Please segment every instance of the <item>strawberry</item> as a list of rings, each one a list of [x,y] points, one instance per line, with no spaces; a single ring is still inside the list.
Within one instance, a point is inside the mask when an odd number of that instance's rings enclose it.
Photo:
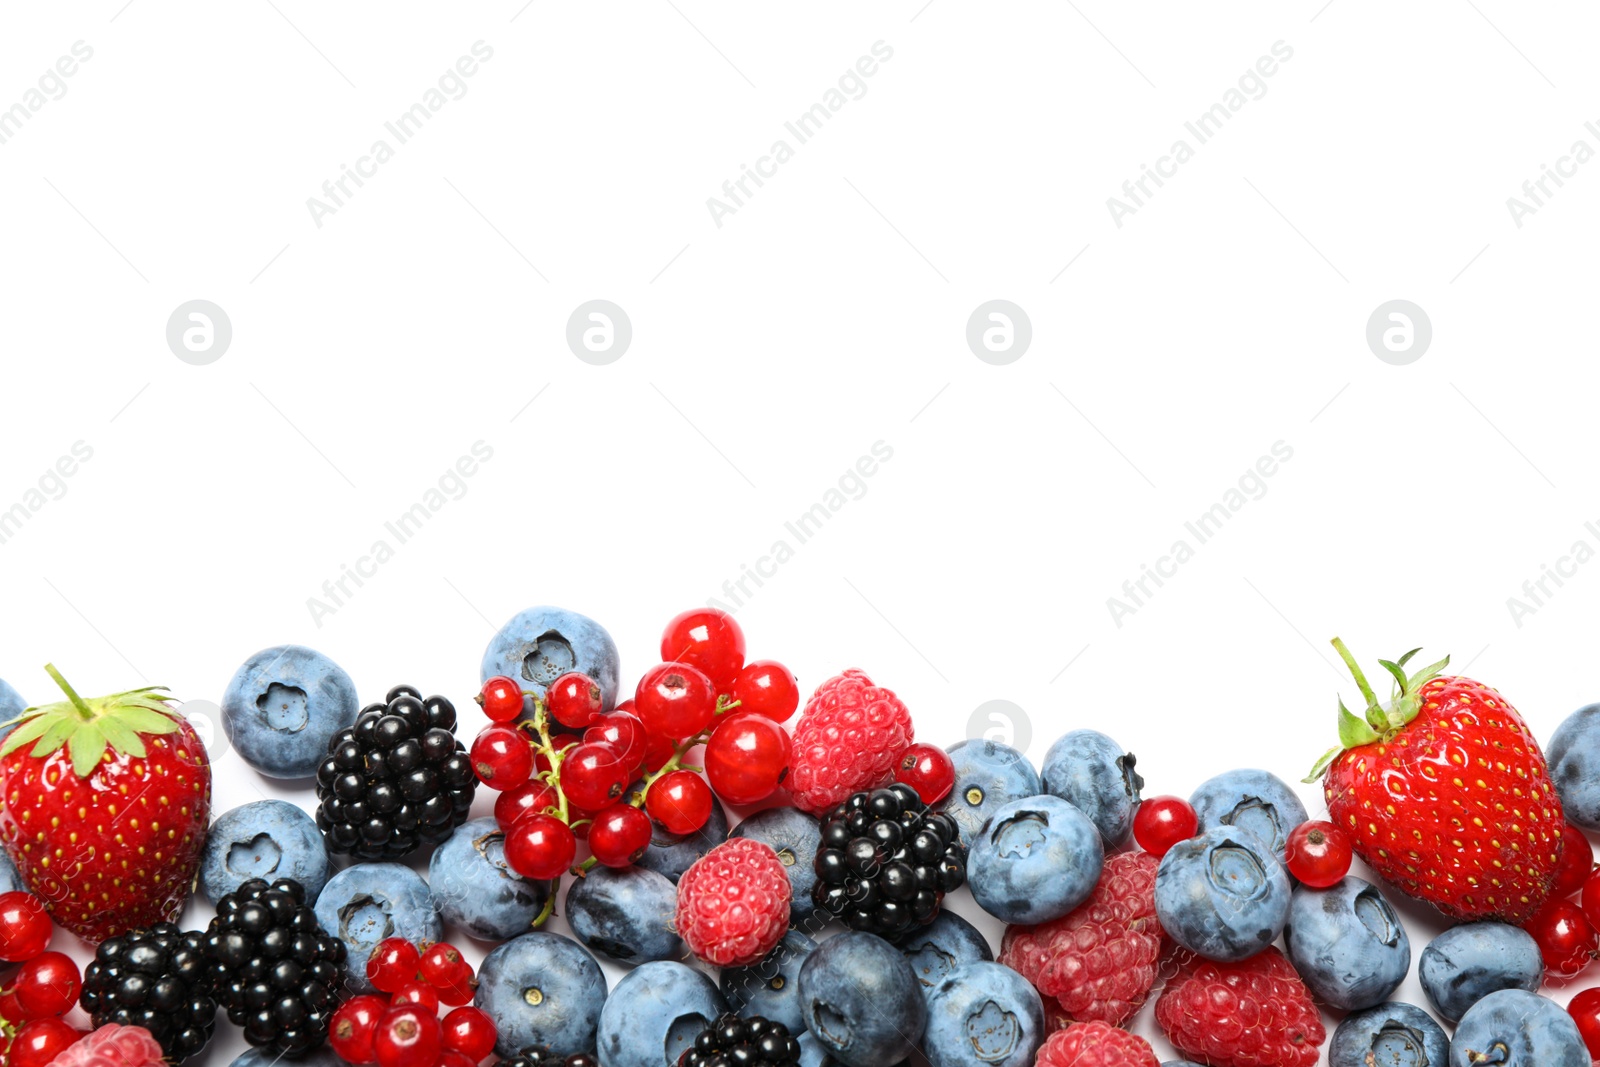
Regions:
[[[194,728],[159,694],[164,687],[147,687],[96,699],[82,699],[51,664],[45,668],[69,699],[24,710],[0,748],[0,842],[60,926],[92,943],[160,921],[175,920],[190,895],[208,825],[212,773],[206,751]]]
[[[1561,859],[1564,820],[1560,801],[1548,777],[1545,757],[1518,712],[1495,690],[1467,678],[1441,675],[1449,657],[1408,676],[1405,667],[1417,649],[1394,661],[1379,661],[1396,681],[1390,701],[1380,704],[1355,660],[1338,638],[1332,643],[1353,674],[1367,706],[1360,719],[1339,702],[1340,746],[1323,757],[1306,781],[1322,780],[1332,821],[1351,830],[1357,853],[1382,877],[1407,894],[1433,904],[1450,917],[1466,920],[1493,918],[1519,925],[1547,900]]]

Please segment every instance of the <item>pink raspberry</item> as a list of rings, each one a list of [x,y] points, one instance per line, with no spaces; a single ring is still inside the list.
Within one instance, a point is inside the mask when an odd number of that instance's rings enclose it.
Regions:
[[[50,1061],[49,1067],[165,1067],[162,1050],[151,1034],[145,1028],[108,1024],[99,1028],[75,1043]]]
[[[1099,1021],[1074,1023],[1050,1036],[1037,1055],[1034,1067],[1160,1067],[1159,1061],[1149,1043],[1141,1037]]]
[[[1155,983],[1164,934],[1155,915],[1154,890],[1158,859],[1147,852],[1128,852],[1108,856],[1093,894],[1076,909],[1060,919],[1032,926],[1008,926],[998,960],[1028,979],[1046,998],[1057,998],[1064,1018],[1081,1022],[1100,1021],[1119,1027],[1137,1012]],[[1046,1000],[1047,1015],[1054,1007]]]
[[[1196,957],[1187,960],[1156,1002],[1156,1019],[1173,1044],[1186,1057],[1219,1067],[1312,1067],[1319,1062],[1321,1046],[1326,1036],[1319,1010],[1293,965],[1278,949],[1271,947],[1239,963],[1223,964]]]
[[[675,928],[696,957],[718,967],[750,965],[766,957],[788,931],[792,888],[786,870],[771,846],[751,839],[733,838],[712,849],[690,866],[679,881]]]
[[[824,682],[810,698],[796,726],[793,741],[793,766],[787,785],[798,808],[820,816],[855,793],[885,783],[905,749],[914,742],[914,729],[908,709],[891,690],[874,685],[866,673],[852,668]]]

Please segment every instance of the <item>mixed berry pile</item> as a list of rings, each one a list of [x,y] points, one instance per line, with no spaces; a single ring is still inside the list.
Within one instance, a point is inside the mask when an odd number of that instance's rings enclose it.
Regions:
[[[804,691],[782,662],[748,659],[741,625],[718,609],[690,609],[666,624],[654,663],[626,691],[614,640],[592,619],[556,608],[530,608],[491,639],[474,685],[485,723],[469,737],[452,701],[402,684],[362,707],[353,680],[323,654],[293,644],[260,651],[239,668],[221,703],[228,740],[255,772],[316,793],[302,805],[266,800],[214,814],[206,747],[159,686],[85,699],[51,666],[64,700],[11,710],[0,747],[0,1067],[153,1067],[201,1056],[224,1024],[253,1046],[236,1067],[302,1062],[320,1067],[890,1067],[924,1061],[932,1067],[1161,1067],[1135,1022],[1148,1017],[1189,1065],[1216,1067],[1589,1067],[1600,1062],[1600,988],[1578,990],[1564,1009],[1546,993],[1587,973],[1600,951],[1600,874],[1588,834],[1600,830],[1600,704],[1579,709],[1542,746],[1496,690],[1404,656],[1379,662],[1389,679],[1382,699],[1341,641],[1360,699],[1338,704],[1338,741],[1304,780],[1322,787],[1315,811],[1276,773],[1225,769],[1187,796],[1147,796],[1133,756],[1099,730],[1073,728],[1051,744],[1041,764],[997,741],[917,742],[912,712],[894,692],[852,668]],[[1413,943],[1397,901],[1429,904],[1449,925],[1426,944]],[[57,925],[95,946],[86,970],[51,945]],[[180,925],[193,892],[216,908],[203,930]],[[978,909],[1004,926],[997,945],[959,914]],[[1425,1004],[1392,1000],[1414,966]],[[491,946],[474,969],[455,934]],[[600,958],[625,968],[609,989]]]

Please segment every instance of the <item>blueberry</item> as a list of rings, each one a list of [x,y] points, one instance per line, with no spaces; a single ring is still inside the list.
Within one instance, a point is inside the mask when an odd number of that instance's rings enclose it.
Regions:
[[[596,622],[580,614],[555,607],[541,606],[524,610],[505,624],[494,636],[485,650],[481,665],[481,681],[502,675],[519,681],[527,692],[542,697],[548,685],[567,672],[578,671],[591,677],[601,686],[603,710],[610,712],[617,702],[621,660],[615,643],[607,631]],[[526,708],[531,712],[532,696],[524,699]]]
[[[27,887],[19,871],[9,856],[4,850],[0,850],[0,893],[26,890]]]
[[[324,840],[312,817],[295,805],[279,800],[263,800],[248,803],[222,814],[211,827],[201,855],[199,878],[201,887],[213,905],[252,878],[271,880],[289,878],[304,886],[307,903],[314,904],[330,874],[330,863]]]
[[[1162,859],[1157,872],[1155,895],[1156,913],[1161,926],[1177,943],[1202,956],[1223,963],[1246,959],[1272,944],[1287,923],[1291,901],[1291,881],[1275,854],[1269,854],[1259,837],[1221,825],[1172,847]]]
[[[607,1001],[605,977],[596,960],[575,941],[552,932],[534,931],[519,936],[491,950],[480,967],[474,1004],[489,1015],[497,1028],[496,1051],[505,1059],[530,1046],[547,1046],[560,1056],[597,1052],[597,1033]]]
[[[1588,830],[1600,830],[1600,704],[1590,704],[1573,713],[1556,730],[1545,749],[1550,777],[1559,795],[1566,819]]]
[[[874,934],[851,930],[823,941],[808,957],[800,969],[801,1004],[806,1026],[823,1050],[848,1067],[880,1067],[908,1057],[921,1040],[927,1018],[927,1005],[912,967],[897,948]]]
[[[784,865],[790,880],[792,893],[791,923],[801,923],[816,910],[811,893],[816,880],[814,861],[820,842],[820,824],[818,819],[791,807],[775,807],[756,813],[733,828],[729,836],[749,838],[770,845]]]
[[[1544,962],[1535,939],[1523,929],[1503,923],[1488,921],[1460,925],[1440,933],[1421,953],[1417,975],[1430,1004],[1448,1021],[1457,1022],[1478,1000],[1501,989],[1521,989],[1530,993],[1538,991],[1544,974]]]
[[[698,831],[685,835],[674,834],[653,821],[651,843],[636,864],[663,875],[675,884],[692,864],[709,850],[726,840],[729,832],[728,820],[719,802],[713,799],[711,813],[706,824]],[[643,783],[635,783],[623,796],[629,796],[643,789]]]
[[[1288,784],[1270,773],[1262,770],[1242,769],[1227,772],[1207,780],[1191,795],[1190,802],[1196,811],[1201,832],[1220,826],[1234,827],[1253,834],[1262,839],[1275,857],[1285,855],[1288,833],[1309,818],[1304,805]]]
[[[1340,1011],[1357,1011],[1385,1002],[1409,972],[1411,957],[1410,942],[1399,917],[1374,885],[1351,875],[1325,890],[1302,886],[1294,889],[1284,936],[1287,954],[1312,993]]]
[[[783,1024],[795,1035],[805,1030],[798,978],[801,966],[817,945],[799,930],[790,930],[774,951],[757,964],[740,968],[724,968],[721,973],[720,989],[731,1008],[744,1017],[759,1016]]]
[[[955,770],[955,780],[951,792],[936,808],[949,814],[956,820],[964,842],[971,843],[986,817],[1005,803],[1038,795],[1043,791],[1039,774],[1021,751],[1001,743],[987,740],[968,740],[957,743],[948,749]]]
[[[974,962],[956,968],[928,993],[928,1016],[923,1045],[930,1067],[1030,1067],[1046,1035],[1044,1011],[1038,992],[1014,970],[992,962]]]
[[[295,1067],[350,1067],[331,1048],[324,1046],[306,1053],[303,1057],[290,1060],[286,1058],[283,1053],[262,1049],[249,1049],[231,1062],[230,1067],[284,1067],[291,1064]]]
[[[15,689],[4,680],[0,678],[0,739],[4,738],[10,731],[12,727],[3,725],[19,715],[27,708],[26,702]]]
[[[429,865],[429,882],[435,904],[444,920],[481,940],[501,942],[531,930],[533,921],[547,904],[552,884],[527,879],[509,869],[504,856],[504,836],[494,818],[481,818],[464,823],[432,853]]]
[[[664,1067],[678,1063],[683,1052],[691,1047],[697,1035],[727,1010],[727,1005],[714,983],[703,973],[682,963],[659,961],[645,964],[629,972],[617,983],[600,1016],[598,1044],[601,1060],[607,1067]]]
[[[1450,1046],[1449,1067],[1590,1067],[1591,1059],[1572,1017],[1552,1000],[1520,989],[1506,989],[1489,994],[1467,1011],[1458,1025]]]
[[[1041,773],[1042,790],[1074,804],[1093,821],[1109,847],[1118,847],[1128,839],[1144,780],[1134,771],[1135,756],[1125,753],[1113,739],[1098,731],[1079,729],[1068,733],[1053,744],[1046,754]]]
[[[985,911],[1006,923],[1036,924],[1064,916],[1090,895],[1098,880],[1103,864],[1103,840],[1092,822],[1074,805],[1048,794],[1005,803],[990,813],[971,842],[966,877],[976,900]]]
[[[926,995],[955,969],[966,964],[993,961],[993,952],[984,936],[968,921],[951,911],[943,910],[929,925],[914,930],[903,938],[898,946],[910,962]]]
[[[622,869],[595,867],[585,877],[573,879],[566,897],[566,918],[576,937],[589,949],[618,962],[631,965],[663,960],[682,960],[688,954],[685,944],[673,930],[677,901],[676,887],[665,876],[639,866]]]
[[[333,736],[354,723],[360,709],[354,683],[344,671],[321,653],[296,644],[265,649],[250,657],[233,676],[222,698],[223,727],[230,742],[245,761],[265,776],[288,779],[314,776]]]
[[[799,1039],[801,1047],[800,1067],[842,1067],[841,1062],[829,1054],[824,1046],[811,1033],[802,1033]],[[907,1059],[891,1066],[893,1067],[912,1067],[912,1061]]]
[[[346,969],[349,987],[359,992],[374,992],[364,970],[372,950],[383,938],[398,936],[414,942],[443,940],[443,927],[427,884],[412,868],[393,862],[358,863],[334,875],[324,887],[313,910],[324,931],[344,941],[347,950]]]
[[[1420,1008],[1401,1002],[1388,1002],[1348,1016],[1337,1028],[1329,1046],[1328,1067],[1446,1067],[1450,1040],[1436,1022]]]

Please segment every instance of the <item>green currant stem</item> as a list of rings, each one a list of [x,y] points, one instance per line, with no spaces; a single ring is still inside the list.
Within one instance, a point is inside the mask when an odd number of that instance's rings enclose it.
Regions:
[[[88,721],[94,717],[91,709],[83,699],[65,679],[52,663],[47,663],[44,668],[66,695],[77,710],[83,720]]]
[[[533,696],[535,709],[533,725],[539,737],[539,742],[535,745],[536,751],[545,755],[550,764],[550,770],[547,774],[547,780],[554,786],[558,799],[556,817],[565,824],[569,820],[569,805],[560,781],[560,768],[566,749],[558,751],[554,748],[549,731],[547,706],[536,694],[524,693]]]
[[[532,928],[537,929],[541,928],[554,913],[554,902],[560,886],[560,880],[558,876],[552,883],[549,895],[542,909],[532,922]]]

